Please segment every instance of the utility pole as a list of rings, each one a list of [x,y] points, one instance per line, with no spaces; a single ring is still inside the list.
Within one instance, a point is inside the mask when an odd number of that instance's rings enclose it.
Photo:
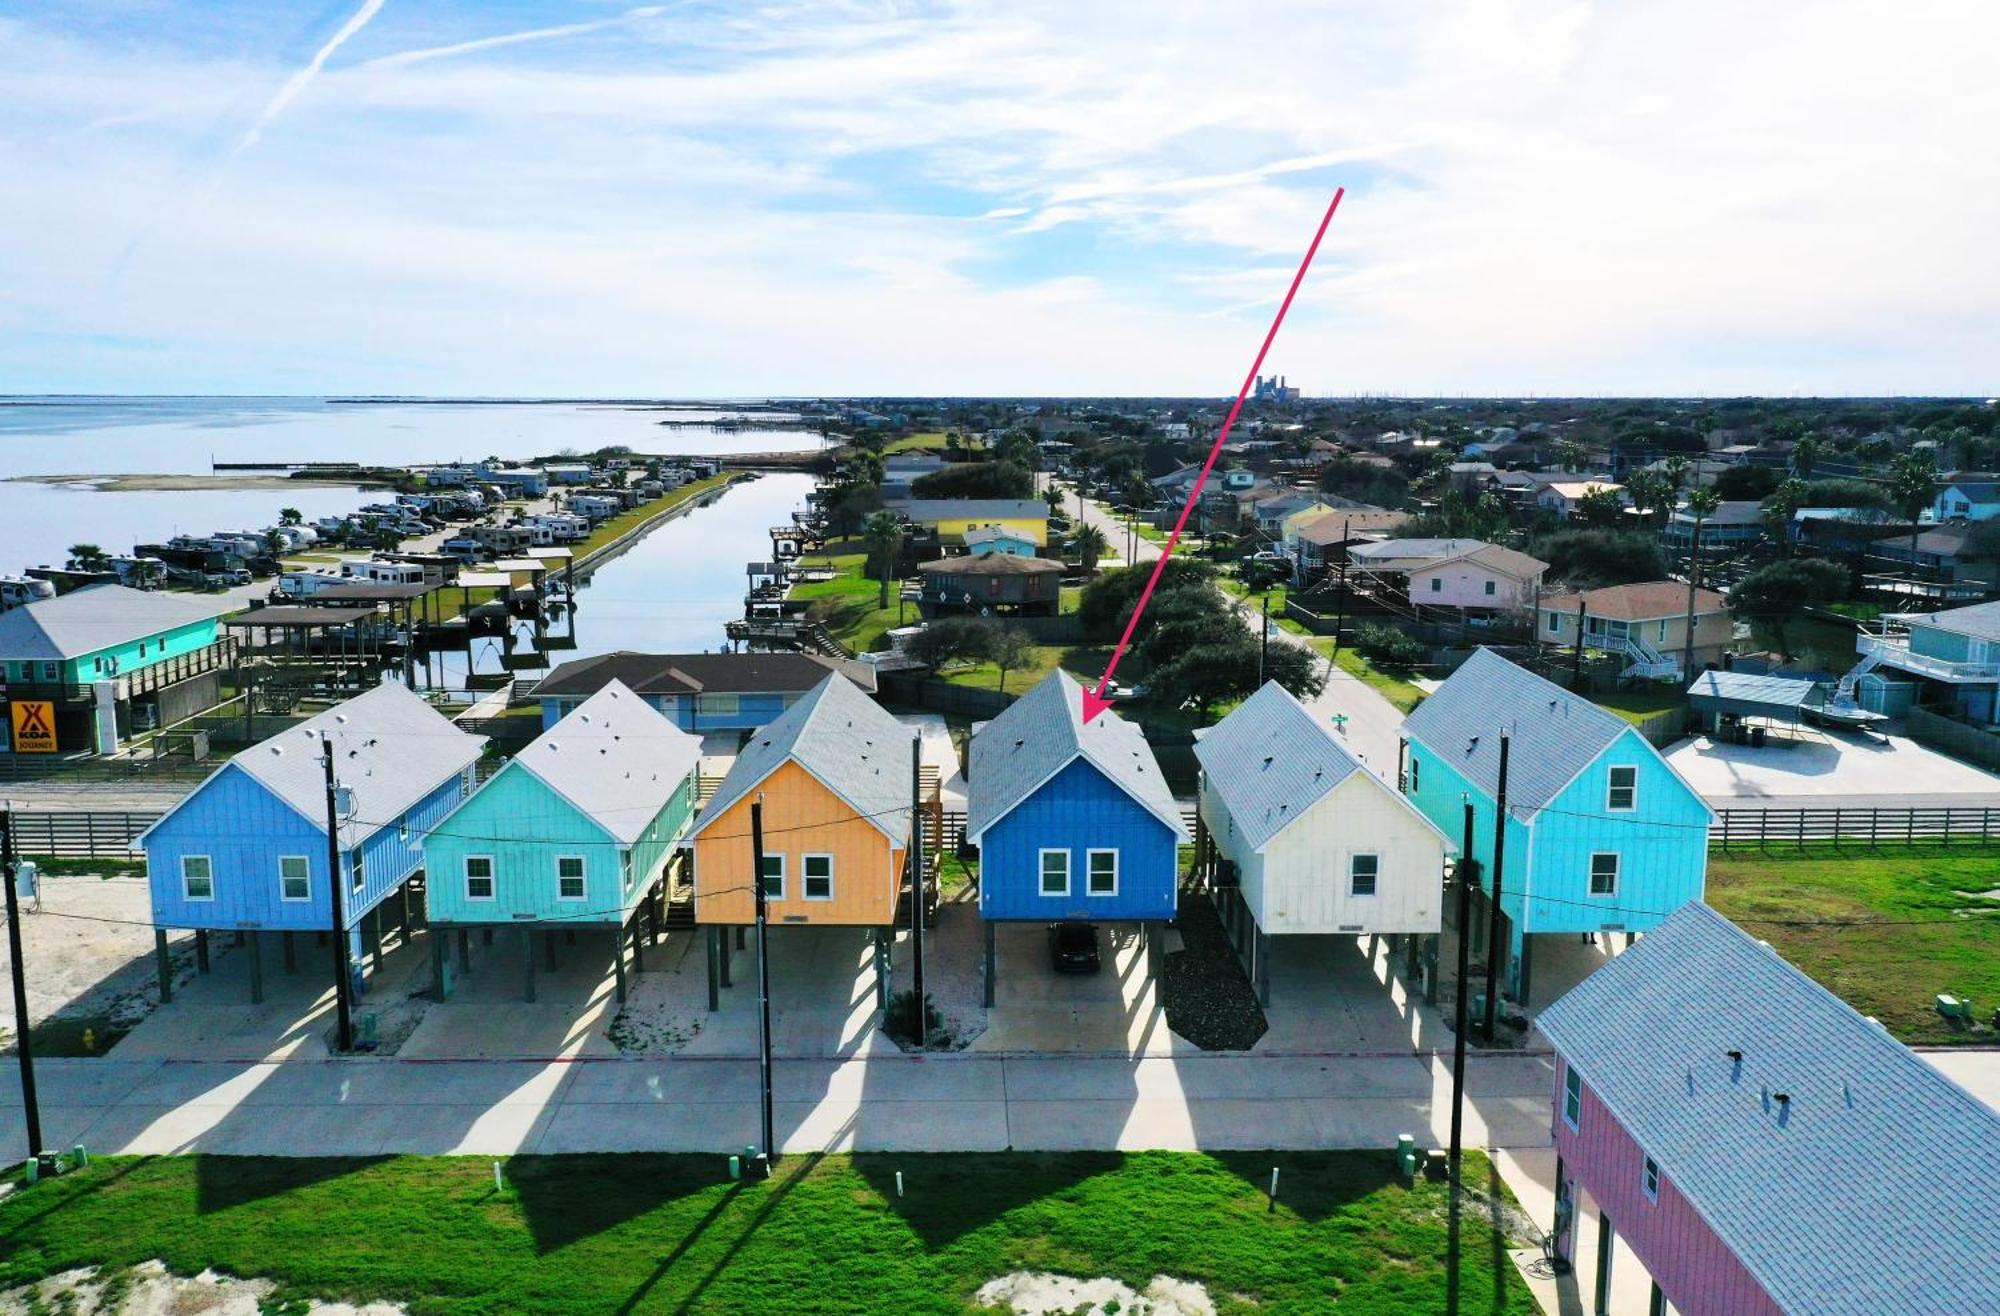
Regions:
[[[337,1048],[341,1054],[352,1050],[352,1024],[350,968],[343,911],[343,890],[345,881],[340,862],[340,827],[333,743],[330,734],[322,733],[328,855],[328,882],[331,908],[332,944],[338,1029]]]
[[[1260,635],[1257,685],[1260,689],[1264,683],[1268,656],[1270,613],[1270,598],[1268,588],[1262,596],[1262,619]]]
[[[916,1032],[920,1051],[928,1051],[928,1015],[924,977],[925,857],[923,851],[921,770],[921,736],[912,739],[912,812],[908,862],[912,888],[913,977]]]
[[[1573,650],[1571,692],[1577,692],[1581,685],[1581,673],[1584,649],[1584,635],[1587,617],[1587,602],[1579,595],[1579,608],[1577,616],[1577,631]]]
[[[1338,549],[1341,558],[1336,596],[1336,611],[1334,641],[1334,647],[1337,651],[1341,646],[1348,586],[1348,545],[1351,541],[1351,517],[1344,518],[1342,542]]]
[[[1453,1098],[1449,1150],[1450,1164],[1454,1185],[1458,1182],[1462,1148],[1462,1124],[1467,1031],[1471,888],[1479,879],[1479,864],[1473,856],[1475,809],[1468,798],[1463,804],[1463,835],[1460,858],[1456,866],[1458,943],[1457,948],[1457,986],[1454,1026]]]
[[[754,899],[758,985],[760,1108],[762,1145],[768,1165],[775,1163],[778,1153],[774,1143],[772,1055],[767,937],[768,898],[764,873],[764,850],[762,808],[763,798],[760,792],[751,807],[754,873]]]
[[[1494,822],[1493,861],[1494,880],[1489,917],[1484,1025],[1484,1036],[1490,1044],[1494,1039],[1496,1030],[1499,962],[1505,951],[1501,944],[1503,914],[1501,900],[1504,871],[1504,853],[1509,750],[1509,737],[1504,731],[1500,737],[1499,759]]]
[[[16,888],[17,868],[12,813],[10,808],[0,809],[0,878],[4,878],[16,1039],[29,1159],[34,1159],[42,1149],[42,1135],[39,1117],[39,1106],[34,1074],[30,1026],[26,993],[18,893]]]

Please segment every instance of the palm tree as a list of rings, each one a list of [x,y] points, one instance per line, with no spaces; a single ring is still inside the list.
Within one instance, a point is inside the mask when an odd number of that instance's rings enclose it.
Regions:
[[[874,513],[863,526],[863,538],[868,547],[870,556],[878,562],[880,571],[878,608],[886,609],[889,595],[889,583],[894,572],[902,535],[901,524],[894,514],[883,511]]]
[[[68,547],[70,569],[82,571],[96,571],[104,569],[108,563],[108,556],[102,548],[95,543],[81,542]]]
[[[1109,548],[1108,540],[1101,529],[1095,525],[1086,523],[1080,526],[1075,536],[1075,544],[1085,575],[1095,575],[1101,557]]]
[[[1910,561],[1913,575],[1917,560],[1917,541],[1921,528],[1919,521],[1922,509],[1935,498],[1938,476],[1933,456],[1927,451],[1913,451],[1904,454],[1897,459],[1891,471],[1889,487],[1897,506],[1911,520]]]
[[[297,526],[303,524],[303,514],[299,509],[292,507],[286,507],[280,509],[280,524],[286,526]]]
[[[1761,509],[1768,528],[1789,557],[1790,551],[1789,525],[1794,514],[1803,506],[1808,495],[1808,486],[1801,479],[1789,478],[1781,483],[1778,488],[1763,501]]]
[[[1809,480],[1819,455],[1819,441],[1813,433],[1803,434],[1796,442],[1791,455],[1791,468],[1794,474],[1802,480]]]
[[[1584,450],[1580,444],[1572,440],[1563,440],[1556,445],[1559,465],[1564,472],[1575,473],[1580,469],[1584,459]]]
[[[1682,681],[1689,679],[1693,658],[1696,620],[1695,616],[1696,598],[1700,580],[1701,550],[1701,533],[1705,519],[1714,513],[1719,506],[1720,498],[1712,488],[1697,487],[1689,493],[1688,506],[1694,517],[1694,522],[1689,573],[1682,668]]]

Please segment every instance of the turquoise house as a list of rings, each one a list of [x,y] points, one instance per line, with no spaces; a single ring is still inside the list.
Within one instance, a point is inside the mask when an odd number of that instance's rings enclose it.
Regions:
[[[1977,724],[2000,725],[2000,601],[1906,617],[1903,632],[1886,625],[1882,634],[1864,632],[1857,637],[1857,648],[1864,658],[1849,675],[1850,679],[1884,666],[1914,680],[1920,702]]]
[[[534,933],[543,932],[546,957],[553,963],[559,933],[610,933],[619,1000],[624,1000],[624,953],[628,935],[636,953],[640,912],[660,889],[663,869],[694,814],[700,739],[681,730],[623,683],[613,679],[516,756],[423,838],[430,920],[434,930],[457,929],[458,964],[450,963],[447,934],[433,937],[434,983],[440,996],[449,995],[455,973],[468,969],[472,929],[486,942],[500,924],[518,929],[526,999],[534,1000]]]
[[[1533,935],[1644,932],[1704,893],[1709,828],[1716,817],[1704,801],[1626,720],[1482,648],[1405,719],[1402,790],[1447,836],[1463,837],[1465,804],[1473,808],[1472,858],[1478,862],[1482,895],[1490,902],[1494,885],[1495,827],[1501,737],[1509,738],[1503,868],[1499,901],[1506,938],[1505,979],[1515,1002],[1529,1001]],[[1475,946],[1487,916],[1475,917]]]

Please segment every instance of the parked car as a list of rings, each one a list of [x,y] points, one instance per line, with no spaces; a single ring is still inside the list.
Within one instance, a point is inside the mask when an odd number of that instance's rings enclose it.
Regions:
[[[1052,966],[1056,972],[1082,974],[1098,972],[1101,968],[1096,925],[1091,923],[1060,922],[1049,924],[1049,942]]]

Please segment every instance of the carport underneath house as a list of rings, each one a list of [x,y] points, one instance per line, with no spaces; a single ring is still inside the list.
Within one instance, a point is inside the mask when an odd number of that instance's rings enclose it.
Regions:
[[[1157,968],[1158,942],[1151,925],[1173,918],[1178,908],[1179,846],[1191,838],[1141,730],[1108,710],[1086,724],[1082,719],[1081,688],[1068,674],[1057,670],[981,729],[971,745],[966,840],[980,851],[979,908],[986,925],[983,998],[989,1009],[994,1003],[998,955],[996,922],[1132,922],[1140,924],[1150,968]]]

